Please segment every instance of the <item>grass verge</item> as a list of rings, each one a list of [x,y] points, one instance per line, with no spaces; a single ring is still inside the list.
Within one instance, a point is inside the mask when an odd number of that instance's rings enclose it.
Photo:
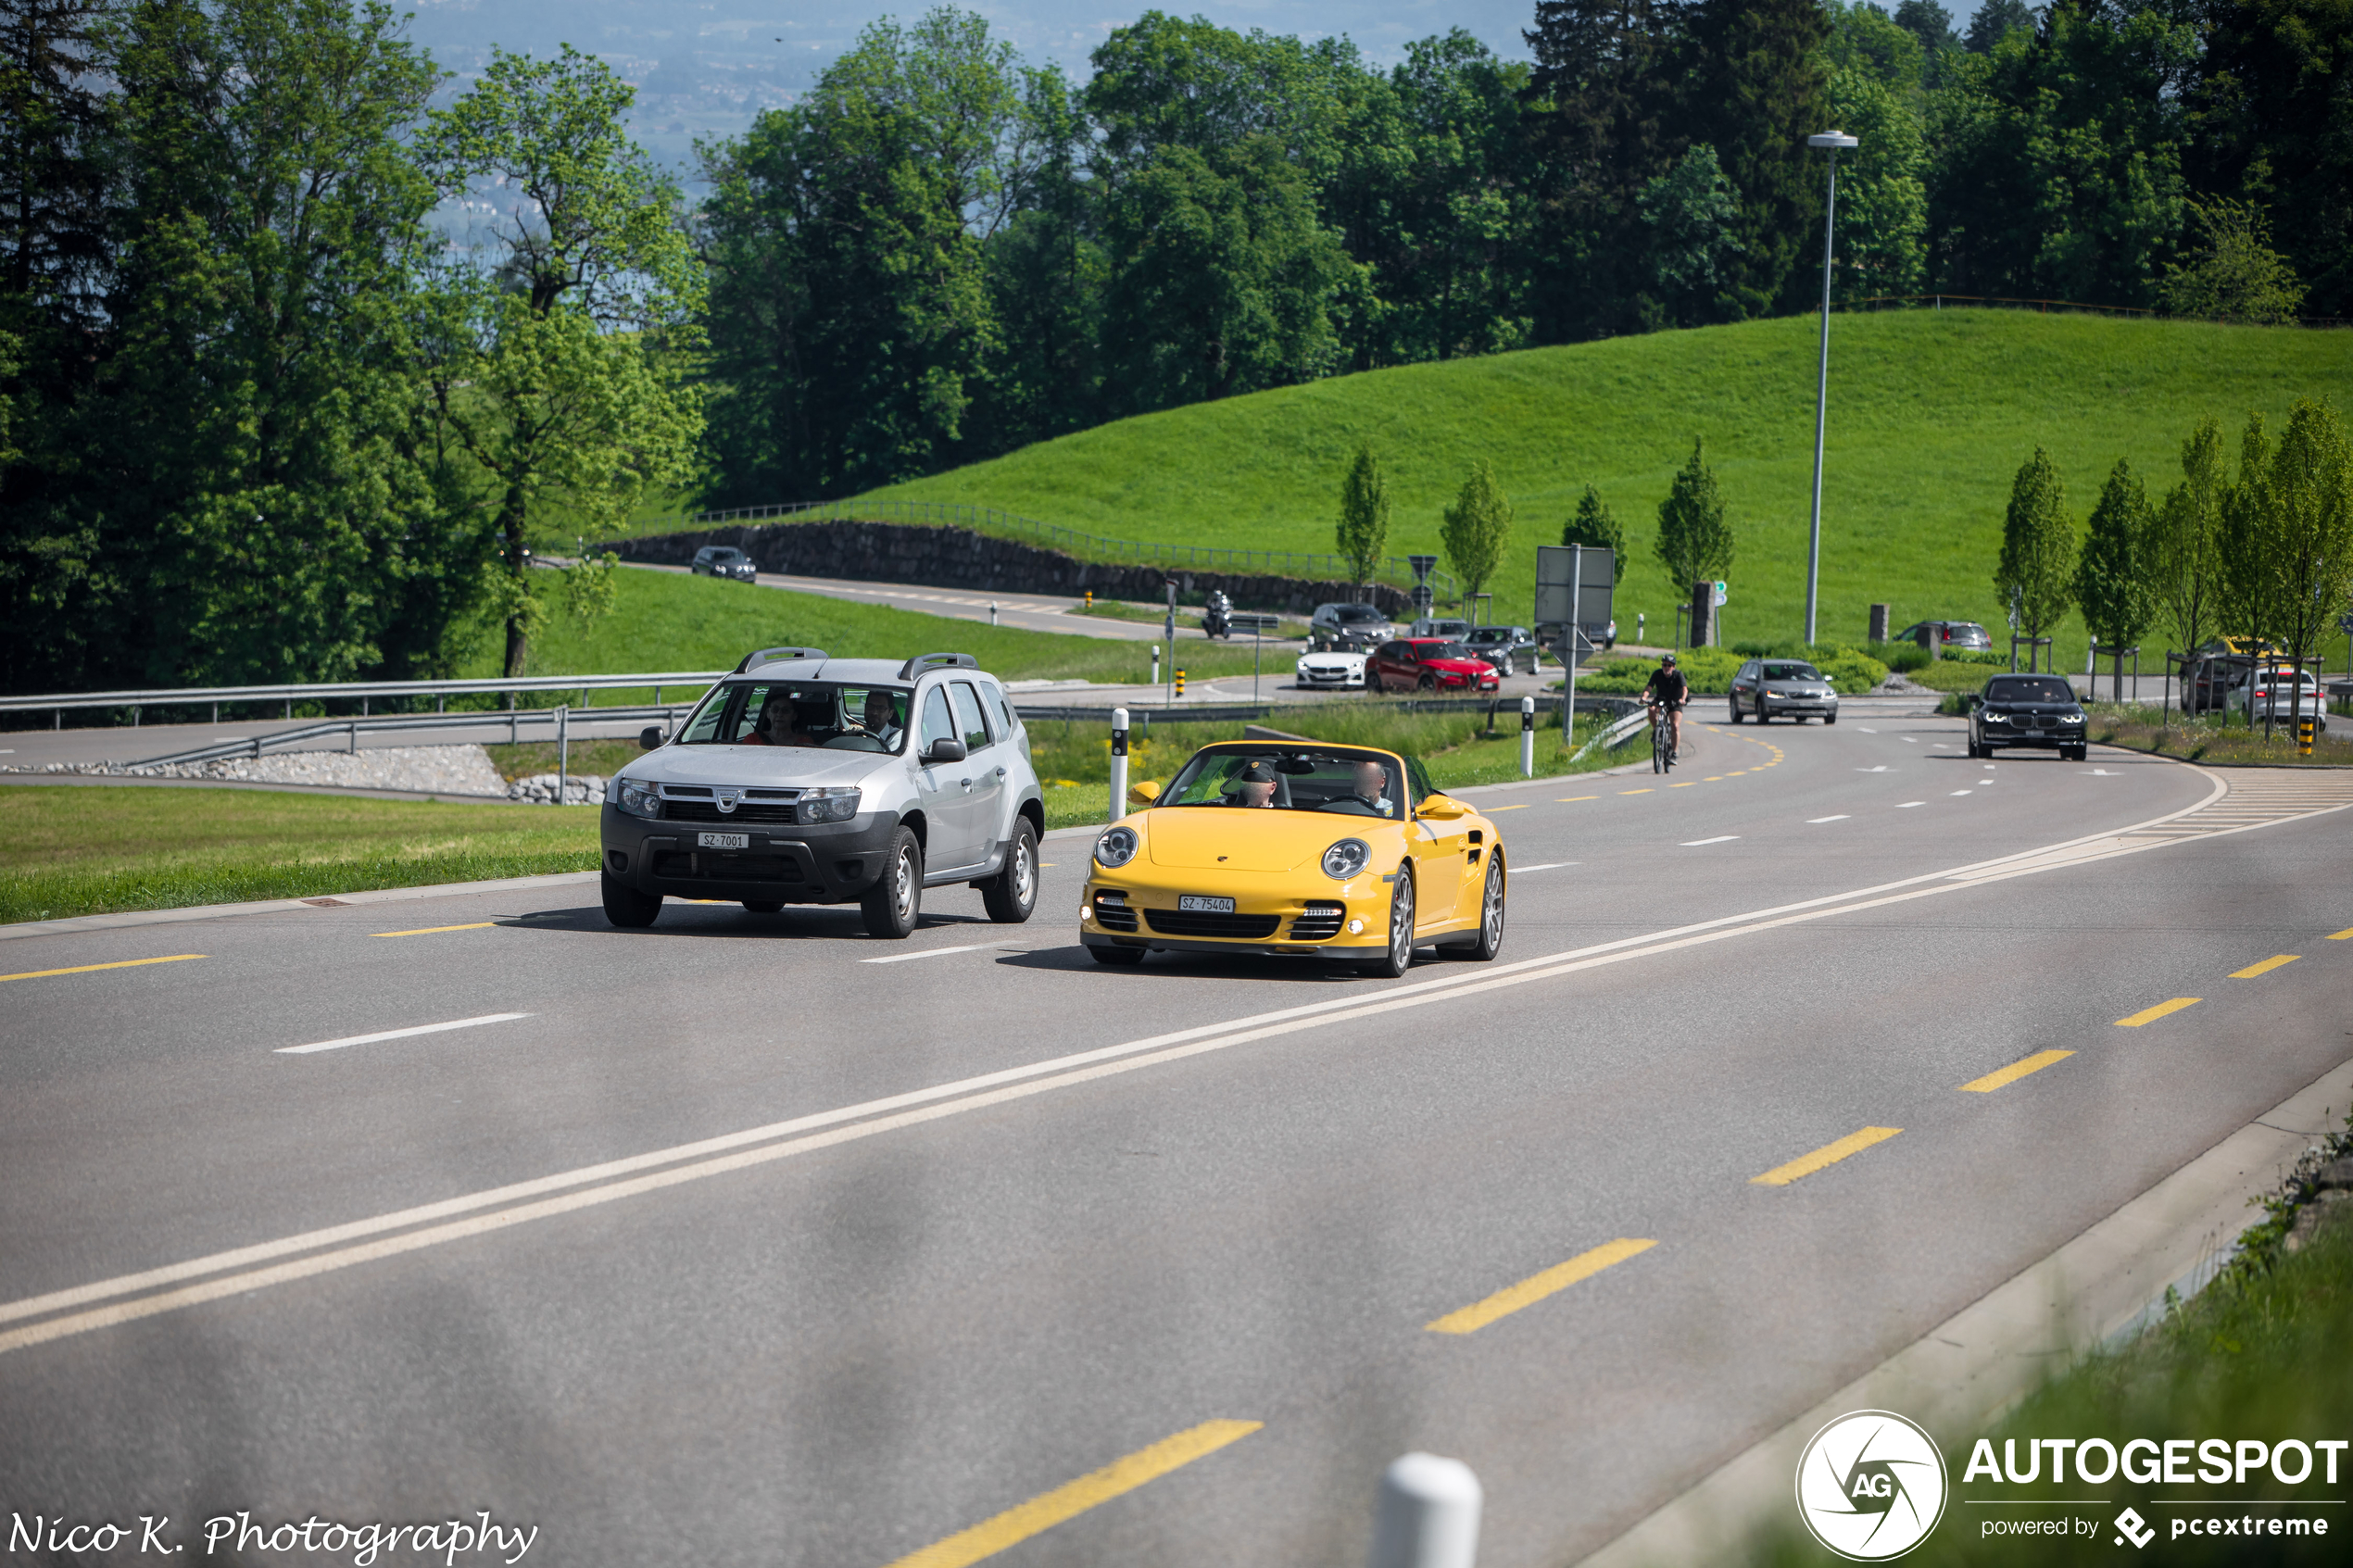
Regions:
[[[598,854],[596,812],[547,808],[399,802],[273,792],[135,787],[0,786],[0,923],[138,909],[164,909],[596,869]]]

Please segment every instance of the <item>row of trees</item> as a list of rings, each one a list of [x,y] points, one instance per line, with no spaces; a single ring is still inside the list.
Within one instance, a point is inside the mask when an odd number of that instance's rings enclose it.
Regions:
[[[1531,61],[1503,60],[1460,31],[1412,44],[1393,69],[1374,69],[1344,38],[1308,43],[1151,12],[1107,36],[1083,85],[1019,60],[978,16],[950,9],[869,30],[801,101],[706,152],[715,398],[710,495],[727,504],[837,495],[945,468],[1114,418],[1357,370],[1804,308],[1824,182],[1805,135],[1838,124],[1863,141],[1841,164],[1840,296],[1949,294],[2049,297],[2254,320],[2353,313],[2353,154],[2337,126],[2353,68],[2353,13],[2322,1],[1986,0],[1962,37],[1935,0],[1540,0],[1526,36]]]
[[[2180,481],[2155,502],[2127,461],[2119,460],[2102,487],[2080,546],[2059,475],[2039,446],[2015,475],[1994,583],[2014,611],[2021,635],[2045,636],[2071,610],[2080,609],[2089,632],[2103,648],[2131,647],[2159,626],[2185,651],[2196,650],[2218,635],[2269,639],[2291,658],[2310,658],[2353,598],[2353,448],[2339,415],[2327,404],[2302,399],[2275,440],[2261,415],[2251,416],[2242,435],[2235,473],[2229,470],[2221,424],[2209,417],[2183,441]]]
[[[192,682],[236,684],[438,672],[473,627],[503,640],[506,669],[520,672],[533,630],[551,609],[594,610],[610,596],[600,567],[533,572],[528,539],[552,514],[591,529],[625,514],[647,485],[687,478],[701,433],[698,395],[676,373],[704,311],[703,280],[675,188],[621,133],[632,90],[594,59],[497,57],[470,91],[436,113],[428,101],[444,79],[378,0],[10,0],[0,34],[0,682],[14,690]],[[509,206],[479,246],[448,247],[426,222],[437,202],[493,188]]]

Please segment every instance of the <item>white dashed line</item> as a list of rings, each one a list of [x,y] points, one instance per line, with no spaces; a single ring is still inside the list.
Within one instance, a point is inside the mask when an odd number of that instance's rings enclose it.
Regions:
[[[462,1029],[534,1016],[523,1011],[496,1014],[345,1037],[293,1047],[276,1048],[275,1054],[307,1054],[389,1040]]]
[[[1843,820],[1849,820],[1850,814],[1835,814],[1819,818],[1806,820],[1808,825],[1814,825]]]
[[[1577,865],[1581,862],[1554,862],[1528,866],[1508,866],[1508,874],[1520,874],[1554,869],[1561,869]]]
[[[1889,769],[1884,765],[1879,765],[1869,768],[1859,768],[1855,771],[1869,773],[1888,772]]]
[[[1958,797],[1969,795],[1973,792],[1969,789],[1962,789],[1950,792],[1952,796]]]
[[[945,947],[939,948],[866,959],[859,961],[871,964],[891,963],[979,950],[994,945],[988,944],[977,944]]]
[[[1731,841],[1742,835],[1718,835],[1718,836],[1693,841],[1684,841],[1680,847],[1700,847]]]
[[[1906,809],[1925,805],[1926,801],[1915,801],[1899,803],[1893,809]]]

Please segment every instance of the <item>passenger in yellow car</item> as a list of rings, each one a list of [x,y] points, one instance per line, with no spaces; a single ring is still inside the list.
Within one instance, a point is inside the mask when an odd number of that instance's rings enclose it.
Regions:
[[[1265,761],[1253,761],[1236,775],[1236,787],[1227,797],[1229,805],[1256,808],[1273,808],[1280,783],[1277,774]]]

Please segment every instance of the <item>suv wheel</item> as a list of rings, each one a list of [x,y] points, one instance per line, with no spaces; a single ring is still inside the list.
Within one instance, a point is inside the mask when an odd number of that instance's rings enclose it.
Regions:
[[[911,829],[901,826],[894,834],[882,875],[862,899],[862,910],[867,932],[875,938],[904,939],[914,930],[919,917],[923,879],[922,852]]]
[[[602,903],[610,922],[617,928],[640,929],[651,926],[655,922],[662,902],[661,895],[643,893],[615,879],[609,871],[601,878]]]
[[[992,921],[1001,923],[1023,923],[1030,918],[1035,907],[1038,890],[1037,837],[1034,826],[1026,816],[1016,815],[1013,838],[1007,848],[1004,865],[1000,873],[980,885],[986,909]]]

